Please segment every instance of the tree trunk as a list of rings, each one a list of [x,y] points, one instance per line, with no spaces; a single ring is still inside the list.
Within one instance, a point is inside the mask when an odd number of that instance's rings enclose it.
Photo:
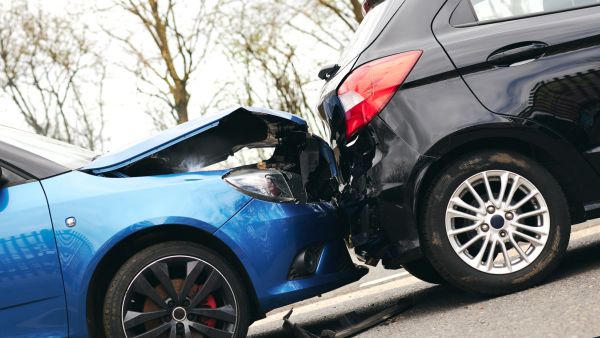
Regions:
[[[355,18],[355,20],[359,23],[361,23],[363,21],[364,17],[362,9],[362,4],[360,0],[350,0]]]
[[[188,111],[188,106],[190,98],[190,94],[187,91],[186,87],[182,84],[178,84],[173,92],[174,100],[175,105],[174,106],[177,116],[177,124],[181,124],[186,122],[189,120]]]

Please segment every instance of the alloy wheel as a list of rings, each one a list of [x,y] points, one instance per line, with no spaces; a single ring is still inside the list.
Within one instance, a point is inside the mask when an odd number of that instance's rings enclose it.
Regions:
[[[539,190],[527,179],[510,171],[490,170],[472,176],[459,185],[453,194],[446,209],[445,226],[448,238],[456,254],[468,265],[482,272],[492,274],[506,274],[518,271],[526,267],[536,260],[546,246],[550,230],[550,215],[549,208]]]
[[[123,321],[123,329],[127,337],[167,337],[171,338],[182,337],[205,337],[224,338],[233,337],[237,322],[237,306],[233,290],[221,272],[208,263],[198,258],[187,256],[171,256],[152,262],[141,270],[129,285],[122,306],[121,317]]]

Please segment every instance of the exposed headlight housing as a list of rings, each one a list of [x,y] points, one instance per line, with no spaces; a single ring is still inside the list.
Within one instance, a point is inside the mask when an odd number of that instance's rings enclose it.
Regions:
[[[243,169],[230,172],[223,177],[224,180],[238,190],[250,196],[260,199],[272,202],[287,203],[297,202],[306,203],[307,197],[306,192],[303,187],[301,176],[294,173],[270,169]]]

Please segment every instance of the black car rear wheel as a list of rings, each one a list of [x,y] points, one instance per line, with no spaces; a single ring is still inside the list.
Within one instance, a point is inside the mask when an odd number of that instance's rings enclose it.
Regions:
[[[555,268],[566,250],[570,234],[570,222],[567,203],[558,183],[548,171],[534,161],[517,153],[485,151],[464,157],[449,165],[438,178],[429,192],[424,206],[420,230],[424,252],[435,269],[444,279],[463,289],[489,295],[505,294],[526,288],[538,283]]]
[[[245,337],[250,321],[249,301],[242,283],[233,269],[216,253],[204,247],[186,242],[166,242],[143,250],[128,260],[120,269],[109,286],[104,304],[104,326],[106,337],[212,337],[216,338],[237,337]]]

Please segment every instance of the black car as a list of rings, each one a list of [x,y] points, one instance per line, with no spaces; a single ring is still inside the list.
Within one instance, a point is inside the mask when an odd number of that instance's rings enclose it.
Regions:
[[[600,216],[600,0],[372,0],[365,3],[367,15],[337,65],[324,68],[319,75],[327,81],[318,110],[331,126],[331,141],[335,148],[344,183],[341,204],[351,226],[348,242],[366,263],[374,265],[381,261],[384,267],[392,269],[404,268],[421,279],[437,283],[448,282],[466,290],[491,295],[512,292],[537,284],[556,267],[567,248],[571,225]]]

